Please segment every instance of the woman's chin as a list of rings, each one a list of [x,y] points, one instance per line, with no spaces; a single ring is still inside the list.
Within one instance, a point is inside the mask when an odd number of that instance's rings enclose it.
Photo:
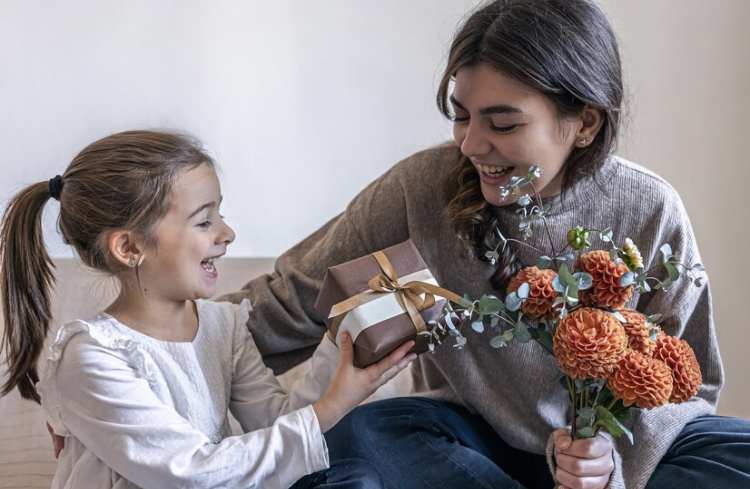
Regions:
[[[482,183],[481,188],[483,196],[488,203],[495,206],[506,206],[514,203],[518,200],[518,196],[508,195],[504,200],[500,198],[501,192],[500,187],[490,187],[483,184]]]

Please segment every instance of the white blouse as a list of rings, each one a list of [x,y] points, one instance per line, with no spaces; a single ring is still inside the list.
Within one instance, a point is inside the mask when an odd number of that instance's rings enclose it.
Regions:
[[[37,386],[48,422],[65,440],[52,488],[243,488],[286,489],[302,476],[329,467],[327,447],[311,404],[327,390],[338,361],[338,349],[329,341],[322,341],[313,358],[313,369],[287,393],[265,365],[247,328],[249,301],[239,305],[198,300],[199,327],[193,342],[168,342],[155,339],[127,327],[104,312],[87,321],[77,320],[62,326],[41,364],[41,379]],[[245,434],[231,437],[227,409],[237,418]]]

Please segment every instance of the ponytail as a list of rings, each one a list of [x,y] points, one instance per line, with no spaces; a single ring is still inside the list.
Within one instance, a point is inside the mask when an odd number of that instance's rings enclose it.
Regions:
[[[2,219],[2,230],[0,236],[0,258],[1,274],[0,291],[5,322],[5,329],[0,347],[0,354],[4,349],[7,355],[8,379],[2,387],[1,395],[5,395],[17,387],[22,397],[40,403],[40,398],[34,385],[38,382],[37,362],[41,353],[51,319],[50,289],[54,282],[53,265],[44,244],[42,232],[42,216],[45,205],[51,196],[51,185],[44,182],[29,186],[14,197],[6,209]]]

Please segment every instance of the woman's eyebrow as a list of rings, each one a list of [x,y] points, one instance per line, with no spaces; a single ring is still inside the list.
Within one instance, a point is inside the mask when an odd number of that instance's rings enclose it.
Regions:
[[[480,109],[479,113],[483,115],[498,114],[521,114],[525,113],[520,109],[506,104],[500,104]],[[461,109],[467,111],[467,109],[451,94],[449,98],[452,104]]]

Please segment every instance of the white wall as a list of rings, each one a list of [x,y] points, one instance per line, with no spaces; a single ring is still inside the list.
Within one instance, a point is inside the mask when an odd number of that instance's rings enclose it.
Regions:
[[[319,0],[253,1],[145,0],[114,1],[82,0],[0,0],[0,195],[4,201],[25,184],[51,178],[64,169],[75,154],[89,142],[111,133],[131,128],[180,128],[201,137],[215,152],[223,169],[224,212],[239,234],[230,256],[276,256],[340,211],[360,189],[402,157],[449,137],[448,126],[434,106],[435,79],[455,25],[472,2],[464,0]],[[69,252],[58,240],[48,239],[53,256],[68,256]]]
[[[230,256],[275,256],[339,212],[359,189],[404,156],[449,137],[449,127],[435,109],[434,92],[451,33],[474,0],[293,0],[280,1],[114,0],[0,0],[0,200],[27,184],[53,177],[86,143],[112,132],[136,127],[181,128],[201,137],[213,148],[224,170],[225,213],[239,235]],[[625,130],[621,153],[665,176],[681,193],[692,218],[713,288],[717,329],[728,380],[719,411],[750,418],[750,392],[743,379],[750,371],[745,304],[749,298],[750,261],[743,258],[750,238],[745,207],[750,170],[746,147],[750,101],[750,29],[750,2],[744,0],[600,0],[619,33],[631,97],[630,126]],[[56,240],[48,239],[54,256],[68,255]]]

